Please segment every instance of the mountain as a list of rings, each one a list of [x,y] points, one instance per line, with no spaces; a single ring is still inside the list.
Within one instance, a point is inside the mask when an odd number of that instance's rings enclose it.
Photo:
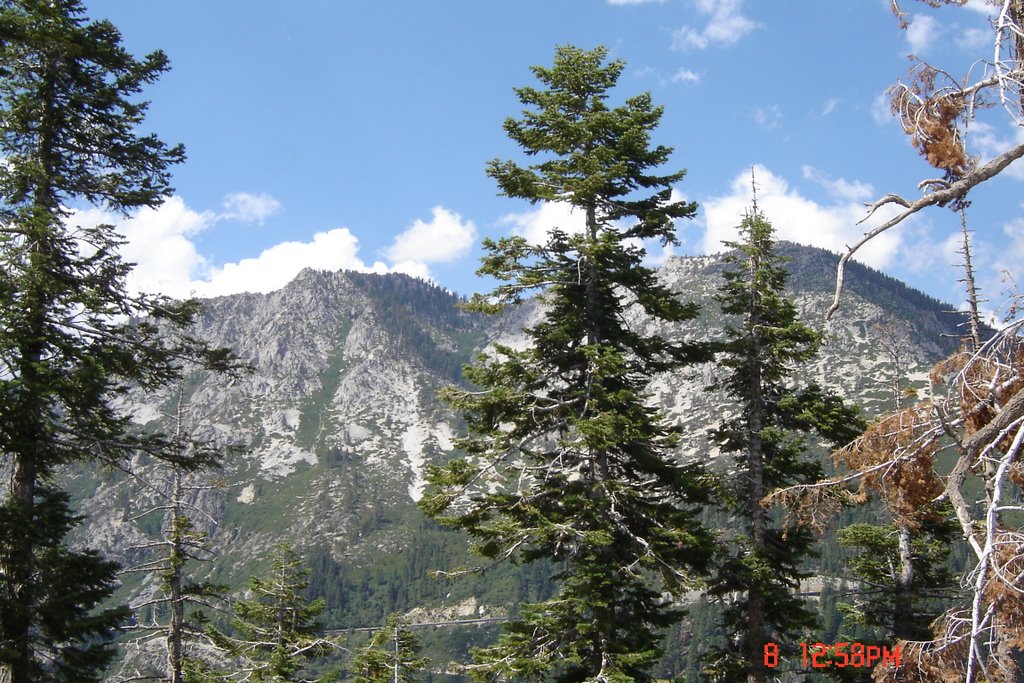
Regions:
[[[217,558],[204,573],[238,591],[265,564],[268,547],[288,538],[312,569],[311,594],[328,599],[325,621],[331,629],[379,625],[390,611],[412,612],[417,620],[485,617],[504,614],[511,603],[547,594],[546,567],[505,567],[457,581],[434,580],[427,574],[467,562],[465,540],[424,519],[414,504],[422,493],[426,466],[447,457],[461,428],[460,418],[435,398],[439,388],[462,381],[459,368],[491,343],[524,344],[523,328],[542,313],[535,300],[493,319],[460,311],[456,294],[405,276],[305,270],[283,289],[267,294],[245,294],[209,299],[192,333],[216,345],[230,347],[254,368],[250,375],[229,379],[195,371],[183,385],[152,394],[131,393],[120,405],[143,430],[166,430],[180,395],[187,427],[195,435],[232,448],[219,472],[200,477],[189,501],[204,514],[196,521],[208,534]],[[930,365],[955,348],[958,318],[943,304],[875,271],[851,263],[841,310],[831,322],[823,318],[832,296],[837,256],[821,250],[786,244],[780,249],[790,257],[791,291],[805,321],[827,332],[821,355],[805,372],[876,414],[892,403],[895,362],[883,326],[909,333],[897,356],[910,387],[925,393]],[[131,465],[141,479],[120,472],[71,467],[64,478],[86,520],[78,538],[129,566],[147,559],[146,550],[138,549],[157,534],[162,524],[161,495],[167,487],[161,467],[140,455]],[[709,365],[658,378],[650,387],[652,401],[685,430],[679,458],[715,460],[717,455],[703,434],[729,414],[720,397],[706,390],[716,371]],[[719,337],[724,322],[713,299],[723,265],[720,256],[672,258],[658,272],[665,284],[702,307],[702,317],[670,334],[698,338]],[[488,637],[484,631],[465,629],[430,635],[426,642],[449,654]],[[120,596],[140,604],[155,590],[154,582],[126,573]],[[654,332],[652,321],[632,314],[634,329]]]
[[[928,374],[934,362],[957,349],[962,316],[951,312],[954,308],[919,292],[890,277],[856,263],[849,264],[841,307],[831,320],[825,317],[833,298],[838,257],[825,250],[781,242],[778,252],[789,258],[789,292],[804,322],[825,335],[818,356],[799,371],[857,404],[867,416],[877,415],[893,405],[894,358],[885,346],[897,346],[904,391],[928,392]],[[722,396],[702,389],[711,384],[716,368],[710,365],[702,367],[694,378],[692,371],[660,379],[650,388],[669,418],[682,424],[687,433],[705,433],[728,415]],[[686,333],[695,338],[717,338],[727,322],[719,313],[714,299],[724,265],[720,256],[671,259],[660,271],[660,277],[685,300],[701,303],[702,316],[687,327]],[[689,455],[715,458],[717,454],[699,438],[687,440],[682,447]]]

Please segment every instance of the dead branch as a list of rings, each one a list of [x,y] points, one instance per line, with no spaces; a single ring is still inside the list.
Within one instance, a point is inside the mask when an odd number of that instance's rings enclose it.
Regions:
[[[859,223],[866,221],[881,207],[891,204],[898,204],[906,209],[877,227],[865,233],[863,237],[852,246],[847,245],[847,250],[841,257],[837,267],[836,288],[833,301],[826,314],[826,318],[830,318],[840,306],[846,264],[858,250],[873,238],[899,224],[913,214],[929,206],[944,206],[953,200],[962,199],[976,186],[1000,173],[1014,161],[1024,156],[1024,143],[1001,154],[984,165],[973,170],[942,189],[936,190],[912,202],[896,194],[890,194],[868,205],[868,213]]]

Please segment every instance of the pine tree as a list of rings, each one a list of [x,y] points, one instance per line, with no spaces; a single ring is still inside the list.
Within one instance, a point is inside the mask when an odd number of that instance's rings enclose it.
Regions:
[[[709,673],[717,680],[765,681],[770,672],[765,665],[765,645],[772,642],[783,651],[795,649],[794,636],[815,626],[815,614],[797,594],[801,578],[805,578],[804,562],[812,552],[813,538],[810,529],[775,520],[761,502],[772,489],[819,480],[821,464],[807,453],[806,435],[814,434],[832,444],[846,443],[864,427],[856,412],[813,383],[798,384],[794,380],[796,366],[811,359],[818,350],[820,335],[799,321],[795,307],[784,291],[787,276],[783,257],[776,253],[772,227],[755,204],[739,225],[740,241],[725,243],[734,250],[726,259],[728,265],[718,297],[723,312],[737,317],[737,325],[726,327],[726,339],[717,362],[729,372],[719,386],[735,403],[737,416],[711,432],[722,453],[733,454],[737,474],[723,490],[722,504],[736,519],[735,533],[726,540],[726,549],[708,593],[721,599],[733,596],[723,618],[732,642],[709,656]]]
[[[706,502],[703,469],[676,463],[677,435],[645,401],[645,387],[655,374],[708,358],[705,347],[658,335],[640,335],[626,321],[627,309],[659,322],[676,323],[694,317],[695,307],[679,302],[643,263],[642,239],[674,243],[674,220],[694,216],[696,205],[672,199],[672,187],[684,173],[657,175],[654,170],[668,161],[671,149],[649,143],[662,112],[645,93],[611,109],[606,101],[624,66],[620,61],[605,63],[607,49],[584,50],[569,46],[558,48],[553,68],[532,68],[544,88],[521,87],[515,91],[527,109],[522,118],[505,120],[507,134],[538,162],[525,168],[511,161],[491,161],[488,170],[505,195],[529,200],[565,202],[584,220],[581,232],[553,225],[545,243],[536,246],[517,236],[484,243],[489,252],[479,272],[502,281],[490,297],[474,297],[476,309],[494,311],[539,291],[544,318],[526,331],[532,343],[524,351],[501,346],[466,371],[478,391],[450,391],[447,398],[466,413],[469,435],[458,444],[468,455],[430,472],[432,487],[420,503],[428,513],[468,532],[483,557],[528,562],[548,557],[555,565],[556,594],[544,602],[522,605],[495,646],[477,651],[472,673],[482,679],[547,679],[561,681],[645,681],[659,653],[660,630],[680,618],[662,592],[678,591],[693,574],[706,572],[712,539],[696,517],[698,506]]]
[[[136,647],[145,651],[149,642],[162,640],[166,651],[165,665],[159,675],[153,674],[152,680],[164,679],[170,683],[185,683],[186,670],[200,644],[210,645],[210,637],[204,632],[208,617],[204,609],[222,609],[227,586],[196,580],[196,563],[212,563],[214,554],[207,534],[197,526],[197,521],[211,518],[194,501],[205,491],[215,487],[209,483],[210,473],[221,465],[221,452],[204,442],[189,443],[188,435],[195,430],[194,414],[185,400],[184,379],[178,383],[174,412],[164,413],[170,421],[170,435],[176,443],[188,444],[187,469],[181,462],[155,463],[153,469],[145,474],[133,471],[133,476],[158,495],[158,504],[134,519],[160,514],[164,521],[157,538],[131,548],[135,552],[146,552],[147,560],[123,570],[123,574],[144,573],[156,580],[157,587],[143,602],[131,606],[136,618],[133,624],[122,629],[126,632],[144,634],[126,643],[126,651]],[[122,658],[121,673],[115,680],[137,680],[137,673],[125,673],[134,668],[135,663],[129,655]],[[195,463],[204,463],[203,470],[191,471]],[[151,617],[141,618],[143,612]]]
[[[117,255],[120,239],[110,226],[77,226],[70,207],[90,205],[126,215],[137,207],[155,207],[170,193],[168,168],[184,159],[181,147],[168,147],[155,136],[138,134],[147,106],[132,99],[168,68],[165,56],[158,51],[138,61],[123,49],[117,29],[108,22],[87,22],[77,0],[6,0],[0,4],[0,184],[0,451],[11,481],[0,505],[0,678],[16,683],[32,680],[91,680],[111,655],[106,638],[125,612],[117,608],[93,611],[114,585],[115,567],[91,552],[69,550],[62,539],[78,520],[53,482],[59,466],[76,461],[118,462],[134,452],[170,453],[166,438],[128,436],[128,419],[111,408],[109,399],[130,384],[149,388],[175,377],[178,352],[159,340],[157,324],[133,324],[131,320],[148,316],[181,323],[195,313],[195,304],[175,306],[159,298],[129,296],[124,287],[129,268]]]
[[[857,580],[859,588],[851,592],[855,602],[845,604],[845,611],[852,620],[881,630],[879,642],[890,644],[900,640],[924,641],[930,639],[930,625],[944,610],[944,604],[956,594],[957,581],[950,571],[947,562],[950,546],[954,538],[954,523],[948,510],[935,509],[932,515],[924,516],[914,530],[903,525],[885,527],[863,523],[846,526],[836,534],[840,544],[852,551],[849,567],[851,576]],[[908,583],[904,579],[904,554],[909,555],[913,580]],[[909,536],[909,552],[902,549],[904,533]]]
[[[136,551],[147,551],[156,556],[140,564],[127,569],[122,573],[146,573],[158,581],[155,592],[144,601],[131,607],[136,616],[135,623],[121,629],[130,634],[142,632],[141,636],[128,641],[125,648],[129,653],[134,649],[145,650],[152,641],[163,641],[166,653],[165,664],[159,674],[153,673],[147,679],[184,683],[186,666],[190,660],[189,645],[198,642],[208,643],[210,638],[203,633],[207,618],[200,607],[223,601],[226,586],[204,581],[193,580],[189,565],[196,561],[211,562],[212,554],[207,534],[197,529],[190,515],[197,511],[185,501],[185,492],[198,488],[187,481],[188,475],[179,467],[171,467],[166,477],[171,488],[166,504],[148,512],[166,511],[165,520],[159,540],[131,548]],[[122,662],[120,673],[113,680],[138,680],[134,661],[127,655]],[[148,614],[149,618],[141,618],[140,614]]]
[[[215,641],[242,658],[245,662],[240,671],[231,672],[227,678],[244,673],[244,679],[259,682],[304,681],[302,677],[307,660],[328,655],[332,648],[331,643],[319,636],[322,626],[315,620],[325,607],[323,599],[308,601],[305,596],[309,572],[286,541],[275,546],[271,555],[271,569],[265,577],[254,576],[250,581],[251,598],[237,602],[234,606],[233,635],[215,634]]]
[[[387,619],[385,626],[374,633],[367,645],[360,649],[352,665],[352,672],[355,676],[354,683],[409,683],[414,680],[416,673],[424,669],[430,661],[419,656],[420,643],[417,637],[402,618],[396,614],[390,614]]]

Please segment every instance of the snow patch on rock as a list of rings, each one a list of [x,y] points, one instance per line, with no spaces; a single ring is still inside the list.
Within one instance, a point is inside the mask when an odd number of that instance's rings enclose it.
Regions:
[[[306,462],[314,466],[318,461],[317,456],[300,448],[291,442],[275,438],[260,447],[256,454],[259,461],[261,470],[271,476],[278,477],[286,476],[294,471],[296,465],[300,462]]]
[[[301,415],[301,411],[295,408],[292,408],[281,411],[282,417],[285,427],[291,430],[298,429]]]
[[[255,499],[255,488],[253,484],[250,484],[243,488],[235,500],[244,504],[251,504]]]
[[[413,475],[413,479],[408,488],[410,497],[413,501],[417,501],[421,498],[426,487],[425,468],[427,458],[424,452],[423,445],[429,432],[422,424],[414,423],[403,432],[401,440],[403,450],[408,457],[407,463]]]
[[[372,433],[366,428],[357,424],[350,424],[345,428],[348,440],[352,443],[357,444],[362,442],[371,437]]]
[[[131,420],[137,424],[144,426],[150,422],[164,417],[163,413],[156,405],[147,402],[138,404],[132,409],[131,416]]]
[[[454,447],[453,441],[455,437],[454,431],[450,425],[445,422],[437,422],[434,426],[433,435],[439,448],[443,451],[451,451]]]

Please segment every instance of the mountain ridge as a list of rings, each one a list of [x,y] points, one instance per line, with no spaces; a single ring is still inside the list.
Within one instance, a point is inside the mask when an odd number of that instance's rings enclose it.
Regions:
[[[265,549],[286,538],[313,566],[311,595],[329,597],[327,625],[335,629],[381,622],[388,612],[442,613],[456,608],[464,616],[492,616],[522,598],[542,594],[546,585],[535,569],[503,569],[489,579],[450,583],[428,582],[425,573],[467,562],[466,541],[426,520],[414,504],[424,489],[426,466],[449,457],[462,427],[461,418],[436,398],[439,388],[463,381],[459,367],[494,342],[524,344],[522,329],[542,312],[533,300],[493,318],[458,310],[463,297],[410,276],[304,270],[284,288],[265,294],[238,294],[208,299],[192,333],[214,345],[229,347],[255,368],[251,375],[230,379],[195,371],[186,380],[187,425],[194,435],[238,448],[208,480],[218,485],[197,492],[190,501],[205,512],[204,529],[219,557],[207,574],[239,590],[265,560]],[[891,405],[893,364],[881,350],[874,328],[887,322],[913,330],[906,361],[906,385],[926,394],[930,365],[956,347],[957,319],[945,313],[949,307],[859,264],[850,264],[843,307],[831,322],[823,317],[831,299],[837,255],[812,248],[781,243],[780,252],[791,257],[791,293],[804,321],[826,332],[820,355],[803,373],[861,403],[870,417]],[[145,487],[124,474],[95,472],[80,467],[68,472],[69,487],[87,518],[78,537],[129,567],[145,558],[140,546],[160,531],[159,515],[145,512],[159,502],[158,486]],[[678,457],[716,462],[718,455],[705,433],[731,413],[717,393],[703,389],[713,384],[717,370],[710,364],[659,377],[649,387],[650,399],[684,435]],[[716,338],[724,321],[714,302],[722,264],[720,256],[670,257],[657,276],[683,298],[702,304],[700,318],[671,333],[695,339]],[[140,429],[160,429],[177,395],[174,386],[153,394],[130,393],[119,407],[135,417]],[[156,589],[155,584],[127,576],[120,595],[138,604]],[[641,334],[666,331],[632,310],[629,323]],[[131,465],[141,476],[158,479],[159,466],[141,456]]]

